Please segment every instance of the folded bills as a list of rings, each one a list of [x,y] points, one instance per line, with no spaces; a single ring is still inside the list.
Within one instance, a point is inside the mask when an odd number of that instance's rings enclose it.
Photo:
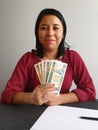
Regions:
[[[43,84],[50,83],[54,84],[54,87],[55,85],[57,95],[59,95],[61,88],[64,78],[67,66],[67,64],[63,62],[56,60],[44,60],[36,64],[35,65],[35,69],[39,79],[40,83]]]

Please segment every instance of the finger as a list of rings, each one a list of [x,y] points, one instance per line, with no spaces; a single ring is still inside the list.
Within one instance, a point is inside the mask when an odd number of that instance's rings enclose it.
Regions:
[[[53,93],[57,90],[54,88],[48,88],[44,87],[42,88],[41,89],[41,93],[45,95],[49,93]]]

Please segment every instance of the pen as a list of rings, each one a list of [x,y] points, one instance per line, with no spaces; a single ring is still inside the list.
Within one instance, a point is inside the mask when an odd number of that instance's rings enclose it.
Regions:
[[[91,120],[98,121],[98,118],[96,117],[92,117],[82,116],[79,118],[84,119]]]

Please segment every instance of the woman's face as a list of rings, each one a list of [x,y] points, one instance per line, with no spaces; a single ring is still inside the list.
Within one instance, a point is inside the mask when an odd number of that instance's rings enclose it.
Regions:
[[[57,51],[58,49],[58,47],[61,41],[62,41],[63,35],[63,26],[61,22],[58,17],[57,17],[53,15],[47,15],[43,17],[39,25],[38,32],[38,37],[41,44],[45,52],[46,51]]]

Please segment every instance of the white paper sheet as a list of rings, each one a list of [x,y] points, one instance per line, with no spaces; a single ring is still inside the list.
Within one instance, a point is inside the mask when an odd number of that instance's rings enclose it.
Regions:
[[[35,123],[31,128],[30,130],[98,130],[98,121],[82,119],[79,117],[82,116],[97,117],[98,119],[98,110],[87,109],[74,107],[60,106],[51,106],[53,107],[48,107]]]

